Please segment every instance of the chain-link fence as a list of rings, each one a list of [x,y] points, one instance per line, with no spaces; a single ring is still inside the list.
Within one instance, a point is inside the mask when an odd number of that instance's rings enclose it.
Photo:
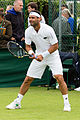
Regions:
[[[27,28],[27,19],[28,17],[27,4],[32,1],[37,2],[38,6],[39,9],[45,18],[47,24],[51,25],[54,29],[58,38],[59,42],[59,49],[62,51],[74,51],[72,52],[76,51],[79,46],[80,42],[80,29],[78,27],[80,23],[80,0],[23,0],[23,1],[25,4],[25,10],[24,8],[25,14],[25,28]],[[62,12],[61,7],[64,3],[65,4],[67,5],[69,10],[71,14],[71,16],[74,20],[74,23],[70,21],[70,26],[72,30],[73,28],[73,31],[68,31],[69,27],[66,23],[64,24],[63,25],[64,21],[63,19],[62,21]],[[0,8],[4,8],[4,12],[6,9],[7,5],[13,5],[14,0],[0,0]],[[58,23],[57,25],[56,19],[57,19]],[[68,23],[68,18],[67,21]]]
[[[78,50],[79,40],[79,33],[78,28],[80,21],[80,0],[49,0],[49,25],[51,25],[54,29],[58,38],[59,42],[59,50],[69,52],[69,51],[74,52]],[[62,6],[65,5],[66,3],[66,9],[67,7],[69,11],[67,12],[63,11],[65,10],[62,11]]]
[[[46,22],[46,23],[53,27],[55,31],[59,41],[59,50],[69,52],[69,51],[74,52],[78,50],[80,38],[79,36],[80,32],[77,30],[79,30],[78,28],[80,21],[80,0],[32,0],[32,1],[37,2],[37,3],[39,7],[39,9],[45,18]],[[66,4],[69,10],[71,15],[69,19],[69,15],[66,19],[62,18],[62,9],[61,11],[62,7],[61,6],[63,5]],[[30,1],[31,3],[31,0],[30,0],[25,0],[26,5],[25,9],[26,13],[25,15],[26,19],[27,22],[27,17],[28,15],[27,9],[27,5]],[[26,21],[26,26],[27,28],[27,23]]]
[[[14,0],[0,0],[0,8],[4,8],[4,12],[6,9],[7,5],[13,5]]]

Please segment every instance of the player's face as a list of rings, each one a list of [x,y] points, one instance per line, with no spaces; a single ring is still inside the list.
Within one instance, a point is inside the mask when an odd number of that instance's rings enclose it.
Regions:
[[[39,18],[34,15],[29,15],[29,19],[30,25],[34,27],[38,26],[39,22],[40,22],[40,18]]]

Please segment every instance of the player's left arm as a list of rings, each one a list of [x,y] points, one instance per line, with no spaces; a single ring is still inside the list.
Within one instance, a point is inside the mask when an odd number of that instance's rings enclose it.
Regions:
[[[58,42],[53,45],[51,45],[51,46],[48,50],[50,54],[54,52],[58,49]]]
[[[38,55],[36,60],[40,61],[44,60],[42,59],[44,58],[50,54],[54,52],[58,49],[58,42],[50,46],[50,47],[47,51],[43,52],[41,55]]]

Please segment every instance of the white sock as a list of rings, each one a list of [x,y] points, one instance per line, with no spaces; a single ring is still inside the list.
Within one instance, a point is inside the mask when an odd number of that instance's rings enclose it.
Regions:
[[[23,100],[23,95],[19,93],[18,94],[17,98],[18,102],[21,102],[22,98]]]
[[[69,104],[68,95],[68,94],[64,95],[63,94],[64,104]]]

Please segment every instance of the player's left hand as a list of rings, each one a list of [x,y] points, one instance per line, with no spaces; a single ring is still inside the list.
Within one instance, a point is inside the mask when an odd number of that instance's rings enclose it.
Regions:
[[[37,61],[41,62],[43,60],[43,56],[42,55],[38,55],[36,58]]]

